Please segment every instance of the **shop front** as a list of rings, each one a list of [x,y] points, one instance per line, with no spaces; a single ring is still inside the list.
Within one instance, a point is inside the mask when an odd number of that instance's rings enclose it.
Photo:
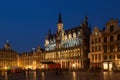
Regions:
[[[103,70],[106,71],[112,71],[113,67],[113,66],[112,62],[103,62]]]

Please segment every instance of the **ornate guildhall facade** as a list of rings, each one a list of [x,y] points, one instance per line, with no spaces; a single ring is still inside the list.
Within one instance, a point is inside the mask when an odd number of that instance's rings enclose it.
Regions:
[[[89,55],[90,61],[90,66],[93,67],[97,66],[98,67],[102,68],[104,70],[110,70],[108,71],[116,70],[120,70],[120,29],[118,21],[118,19],[114,20],[115,19],[111,19],[110,21],[106,23],[106,25],[105,29],[101,31],[96,27],[95,26],[94,30],[90,36],[90,51]]]

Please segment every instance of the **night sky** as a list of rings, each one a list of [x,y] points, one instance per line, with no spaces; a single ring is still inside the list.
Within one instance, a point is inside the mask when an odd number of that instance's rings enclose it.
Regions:
[[[87,14],[89,21],[89,23],[93,29],[94,26],[99,26],[97,27],[101,28],[106,25],[104,24],[111,19],[111,17],[120,19],[120,0],[0,0],[0,48],[4,48],[3,47],[7,40],[9,40],[9,42],[11,45],[12,49],[20,53],[24,51],[30,51],[33,49],[31,48],[36,48],[39,44],[43,49],[44,47],[44,42],[45,36],[48,32],[49,28],[51,28],[51,32],[54,33],[55,33],[57,29],[57,25],[58,15],[60,11],[62,15],[62,20],[64,25],[64,29],[68,29],[77,26],[81,25],[80,24],[83,20],[85,15]]]

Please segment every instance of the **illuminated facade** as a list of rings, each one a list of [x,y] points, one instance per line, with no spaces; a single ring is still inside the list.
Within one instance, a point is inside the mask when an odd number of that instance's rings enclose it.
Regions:
[[[47,69],[51,66],[43,63],[52,63],[59,64],[60,68],[64,69],[68,69],[72,70],[81,69],[94,68],[98,67],[97,68],[110,71],[115,70],[120,70],[120,28],[118,20],[111,19],[110,21],[106,23],[106,26],[104,30],[101,30],[97,27],[95,27],[91,34],[90,32],[90,28],[88,26],[88,20],[87,15],[84,20],[80,25],[70,29],[66,30],[64,30],[63,22],[62,21],[61,14],[59,14],[57,25],[57,31],[55,34],[51,34],[51,33],[50,29],[47,36],[46,34],[45,41],[45,45],[44,43],[45,49],[46,50],[41,49],[39,45],[36,50],[34,50],[31,52],[27,53],[23,53],[18,55],[17,52],[13,51],[9,43],[8,44],[8,40],[3,49],[0,49],[0,70],[3,69],[9,69],[17,67],[20,67],[24,69],[33,69],[31,70],[40,69]]]
[[[57,25],[58,29],[56,33],[57,34],[51,34],[51,33],[50,29],[49,32],[47,36],[46,35],[45,44],[45,50],[49,51],[50,50],[55,50],[57,48],[66,48],[75,46],[80,45],[82,45],[83,41],[82,40],[84,39],[82,39],[85,33],[88,37],[89,33],[88,26],[87,17],[85,18],[85,22],[83,23],[81,23],[81,25],[71,29],[65,30],[63,29],[63,25],[61,17],[61,14],[59,14],[58,24]],[[83,30],[84,28],[84,32]]]
[[[37,49],[30,52],[26,53],[19,54],[19,58],[18,59],[19,65],[18,66],[24,69],[33,69],[31,70],[40,69],[41,68],[41,64],[43,56],[42,55],[42,49],[40,47],[39,45]]]
[[[103,49],[104,53],[103,58],[103,69],[106,69],[110,71],[113,70],[120,69],[120,26],[119,28],[118,20],[111,19],[110,21],[106,23],[106,27],[105,32],[104,30],[102,37],[103,35]]]
[[[36,64],[37,66],[36,62],[37,56],[35,51],[32,52],[26,53],[24,53],[20,54],[19,57],[19,65],[18,66],[24,69],[34,69],[32,70],[36,69]]]
[[[110,21],[106,23],[106,27],[105,30],[101,31],[96,28],[94,30],[90,37],[90,53],[89,55],[91,67],[92,65],[93,67],[93,63],[98,66],[102,66],[103,70],[110,70],[108,71],[116,70],[120,70],[120,29],[119,25],[118,20],[111,19]],[[98,33],[95,32],[97,31]]]
[[[63,29],[63,24],[61,16],[61,14],[59,14],[59,16],[57,26],[58,29],[56,33],[55,34],[51,34],[50,29],[48,35],[46,36],[45,43],[45,51],[43,53],[45,54],[43,58],[43,61],[52,61],[60,64],[62,69],[83,69],[88,67],[88,63],[89,59],[88,61],[89,44],[89,38],[90,30],[88,26],[88,20],[87,15],[85,18],[83,22],[82,24],[81,22],[81,25],[74,28],[73,28],[66,30]]]
[[[90,68],[94,68],[97,67],[102,68],[102,57],[103,53],[102,46],[102,32],[97,28],[99,27],[95,27],[91,34],[90,35],[90,51],[89,55],[90,61]]]
[[[2,49],[0,49],[0,70],[6,69],[10,69],[16,67],[17,67],[18,63],[17,62],[18,56],[17,52],[13,51],[9,43],[7,42],[4,46],[4,48]]]

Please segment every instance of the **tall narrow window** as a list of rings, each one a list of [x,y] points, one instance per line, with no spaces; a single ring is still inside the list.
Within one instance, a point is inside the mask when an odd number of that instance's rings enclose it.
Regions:
[[[110,28],[110,32],[114,31],[114,25],[111,25]]]
[[[99,62],[101,59],[101,54],[99,54]]]
[[[100,37],[99,39],[98,37],[98,43],[102,42],[101,41]]]
[[[113,41],[113,36],[110,36],[110,41]]]
[[[104,37],[104,43],[108,42],[107,41],[107,37]]]
[[[120,40],[120,34],[117,35],[117,40]]]
[[[97,54],[95,54],[95,60],[97,60]]]
[[[120,44],[118,44],[117,47],[117,51],[120,52]]]
[[[112,59],[115,59],[115,55],[114,56],[113,54]]]
[[[92,38],[91,40],[91,44],[94,44],[94,42]]]
[[[97,46],[95,46],[95,51],[97,51]]]
[[[109,47],[111,54],[113,51],[113,46],[111,46]]]
[[[92,62],[94,59],[94,55],[92,53]]]
[[[109,55],[109,59],[112,59],[112,55]]]
[[[99,45],[98,47],[98,51],[100,51],[101,50],[101,46]]]
[[[97,43],[97,39],[95,37],[95,45]]]
[[[107,53],[107,46],[103,46],[104,50],[104,53]]]
[[[120,59],[120,55],[117,55],[117,59]]]
[[[94,47],[92,45],[92,52],[94,52]]]

